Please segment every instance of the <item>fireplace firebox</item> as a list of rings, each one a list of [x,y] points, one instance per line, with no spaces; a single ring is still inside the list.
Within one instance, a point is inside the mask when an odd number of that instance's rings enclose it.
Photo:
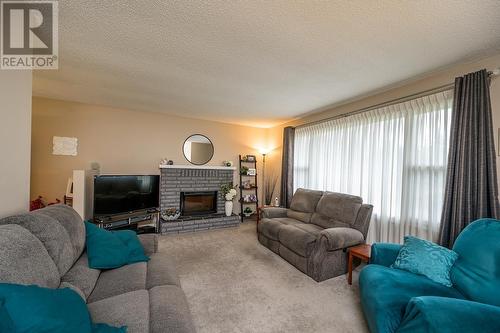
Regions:
[[[198,191],[194,192],[180,192],[180,210],[182,216],[207,215],[217,213],[217,203],[218,191]]]

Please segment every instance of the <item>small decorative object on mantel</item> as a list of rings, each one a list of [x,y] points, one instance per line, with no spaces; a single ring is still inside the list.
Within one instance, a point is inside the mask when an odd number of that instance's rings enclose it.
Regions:
[[[161,216],[163,220],[168,221],[172,221],[178,219],[180,216],[180,212],[178,209],[174,208],[171,208],[161,211]]]
[[[223,161],[223,166],[230,167],[234,166],[233,165],[233,161]]]
[[[252,209],[250,207],[246,207],[243,212],[243,213],[245,216],[246,217],[250,217],[253,213]]]
[[[169,159],[165,158],[160,161],[160,166],[171,165],[173,165],[173,161],[171,160],[167,160]]]
[[[234,186],[231,184],[225,184],[220,187],[221,191],[224,196],[225,200],[225,215],[229,217],[230,216],[232,215],[233,207],[233,200],[237,193],[236,188],[238,186]]]
[[[274,207],[275,205],[275,207],[279,207],[279,201],[278,197],[275,197]]]

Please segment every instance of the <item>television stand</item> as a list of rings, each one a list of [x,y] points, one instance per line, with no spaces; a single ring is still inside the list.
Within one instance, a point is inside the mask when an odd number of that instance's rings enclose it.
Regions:
[[[152,232],[156,233],[160,233],[160,224],[159,211],[156,209],[153,210],[141,211],[124,214],[108,216],[100,216],[94,217],[94,222],[99,228],[103,228],[107,230],[133,230],[139,233],[148,233]]]

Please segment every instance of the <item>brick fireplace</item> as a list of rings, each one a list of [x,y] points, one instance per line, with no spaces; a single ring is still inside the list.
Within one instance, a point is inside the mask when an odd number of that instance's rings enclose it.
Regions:
[[[186,197],[188,197],[188,204],[195,212],[186,213],[178,219],[174,221],[162,221],[161,226],[161,230],[164,234],[188,232],[235,226],[239,226],[239,217],[235,215],[226,218],[224,211],[224,199],[220,190],[220,185],[234,182],[234,175],[236,168],[232,167],[177,165],[160,166],[161,179],[160,182],[160,209],[176,208],[181,211],[186,208]],[[204,209],[200,206],[212,204],[211,211],[201,212],[196,212]],[[207,201],[210,194],[215,195],[216,202],[210,203]]]

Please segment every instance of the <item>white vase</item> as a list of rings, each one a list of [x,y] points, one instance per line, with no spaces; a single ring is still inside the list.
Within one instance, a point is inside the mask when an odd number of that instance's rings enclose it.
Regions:
[[[232,215],[233,205],[233,201],[225,201],[225,213],[227,217],[228,215],[228,217]]]

